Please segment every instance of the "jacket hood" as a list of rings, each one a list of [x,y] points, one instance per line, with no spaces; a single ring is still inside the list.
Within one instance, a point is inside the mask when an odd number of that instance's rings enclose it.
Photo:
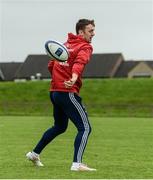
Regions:
[[[68,38],[67,42],[71,42],[69,43],[76,42],[88,42],[80,35],[75,35],[72,33],[68,33]]]

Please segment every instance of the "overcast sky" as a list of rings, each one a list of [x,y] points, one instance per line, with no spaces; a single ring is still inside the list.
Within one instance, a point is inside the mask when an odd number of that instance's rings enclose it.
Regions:
[[[77,20],[81,18],[95,19],[96,29],[96,35],[93,40],[94,53],[112,53],[121,52],[126,60],[153,60],[153,0],[0,0],[0,62],[17,61],[24,61],[28,54],[45,54],[44,46],[45,42],[50,39],[59,40],[57,41],[65,42],[67,38],[67,33],[70,32],[75,33],[75,25]]]

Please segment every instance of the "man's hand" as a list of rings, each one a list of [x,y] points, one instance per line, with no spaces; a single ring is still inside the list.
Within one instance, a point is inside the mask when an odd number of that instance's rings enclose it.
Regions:
[[[71,88],[75,83],[78,77],[78,75],[74,73],[73,72],[72,77],[70,80],[64,82],[66,88]]]

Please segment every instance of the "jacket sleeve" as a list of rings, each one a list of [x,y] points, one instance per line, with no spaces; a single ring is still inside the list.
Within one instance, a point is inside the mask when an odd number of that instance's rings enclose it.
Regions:
[[[54,61],[52,60],[50,61],[49,61],[48,65],[48,69],[50,73],[51,74],[52,74],[52,70],[54,65]]]
[[[72,68],[72,73],[75,73],[79,75],[79,77],[82,73],[85,67],[85,66],[89,61],[92,54],[93,48],[92,50],[92,46],[87,46],[89,47],[85,47],[81,48],[81,49],[78,54],[76,58],[75,59],[74,64]]]

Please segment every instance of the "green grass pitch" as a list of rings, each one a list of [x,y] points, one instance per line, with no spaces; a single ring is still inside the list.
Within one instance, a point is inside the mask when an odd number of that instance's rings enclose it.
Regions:
[[[111,179],[142,179],[153,178],[153,118],[115,118],[89,117],[92,125],[92,131],[84,156],[84,162],[94,168],[97,168],[97,172],[70,172],[70,168],[73,155],[73,143],[76,132],[76,130],[70,121],[67,132],[57,137],[53,142],[48,145],[41,155],[41,159],[45,166],[40,168],[34,167],[32,163],[26,160],[25,156],[26,152],[30,151],[40,138],[42,134],[53,122],[52,117],[28,116],[0,116],[0,179],[56,179]]]

